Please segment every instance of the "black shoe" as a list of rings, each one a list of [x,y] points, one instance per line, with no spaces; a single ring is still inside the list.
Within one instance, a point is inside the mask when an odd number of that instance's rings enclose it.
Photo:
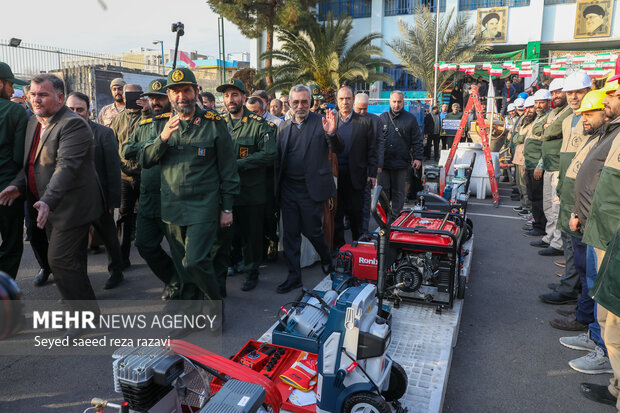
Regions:
[[[278,286],[276,290],[277,293],[282,294],[287,293],[294,289],[301,288],[303,285],[301,281],[302,280],[288,280]]]
[[[533,230],[533,226],[531,224],[527,224],[522,227],[522,231],[529,232]]]
[[[258,279],[246,279],[243,284],[241,288],[242,291],[250,291],[254,289],[257,285],[258,283]]]
[[[567,317],[566,316],[574,315],[576,313],[577,309],[578,308],[574,305],[570,305],[572,306],[566,306],[555,309],[557,314]]]
[[[551,293],[543,294],[539,296],[540,300],[548,304],[558,305],[575,304],[577,303],[577,298],[573,298],[569,296],[566,296],[560,293],[553,292]]]
[[[516,206],[518,207],[513,207],[513,211],[518,212],[522,211],[524,209],[520,206]]]
[[[530,214],[530,211],[525,209],[522,209],[518,214],[522,216],[526,216]]]
[[[35,286],[43,286],[47,281],[51,273],[42,269],[40,269],[40,270],[35,277],[33,282]]]
[[[564,254],[563,250],[557,249],[553,247],[550,246],[542,250],[538,251],[538,254],[542,256],[561,256]]]
[[[123,281],[124,277],[123,273],[121,272],[116,272],[112,274],[111,274],[106,283],[104,287],[104,289],[112,289],[116,287]]]
[[[535,228],[533,228],[533,229],[523,234],[524,236],[531,237],[540,237],[546,235],[546,232]]]
[[[128,260],[125,261],[124,260],[121,266],[121,270],[124,270],[130,267],[131,266],[131,262]]]
[[[548,248],[549,246],[550,245],[541,239],[539,240],[538,240],[530,242],[530,246],[541,248]]]
[[[332,262],[325,264],[321,264],[321,267],[324,274],[327,275],[331,274],[334,270],[334,266]]]
[[[549,289],[554,291],[561,285],[558,283],[549,283],[548,286]]]
[[[580,389],[583,395],[587,398],[596,402],[612,406],[616,406],[617,398],[612,395],[609,391],[607,385],[600,385],[589,383],[580,383]]]
[[[517,195],[512,194],[511,196],[510,194],[510,199],[513,201],[519,201],[521,197],[517,193]]]

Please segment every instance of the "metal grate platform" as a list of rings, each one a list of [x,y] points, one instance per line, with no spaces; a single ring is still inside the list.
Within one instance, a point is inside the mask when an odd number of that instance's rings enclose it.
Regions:
[[[392,336],[388,354],[406,370],[408,377],[408,388],[406,393],[400,400],[402,405],[408,408],[409,413],[441,413],[449,375],[453,347],[456,346],[460,321],[463,307],[463,300],[456,299],[452,309],[443,309],[441,313],[435,312],[435,307],[412,304],[401,304],[400,309],[392,308]],[[473,246],[473,237],[464,245],[464,249],[470,251],[464,260],[462,272],[469,280]],[[328,276],[316,286],[314,290],[325,291],[332,285]],[[277,323],[275,323],[258,341],[271,342],[271,332]]]

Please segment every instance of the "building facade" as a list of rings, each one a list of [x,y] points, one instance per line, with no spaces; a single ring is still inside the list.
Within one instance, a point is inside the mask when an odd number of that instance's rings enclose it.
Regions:
[[[394,69],[384,69],[394,77],[395,85],[374,85],[374,94],[383,97],[393,89],[408,91],[408,97],[420,97],[424,88],[420,82],[405,71],[401,61],[385,43],[400,36],[398,21],[403,19],[413,25],[414,11],[418,6],[429,6],[434,12],[439,5],[440,19],[452,10],[458,13],[466,13],[470,18],[470,24],[477,25],[481,30],[485,30],[479,10],[493,8],[500,9],[498,13],[505,21],[499,20],[499,27],[491,43],[493,48],[490,53],[503,53],[525,49],[530,42],[540,42],[540,50],[536,52],[543,57],[557,53],[582,53],[590,51],[615,50],[620,49],[620,12],[618,8],[619,0],[524,0],[331,0],[318,2],[317,15],[320,21],[331,11],[337,16],[344,12],[355,18],[351,41],[354,42],[370,32],[378,32],[383,34],[381,45],[385,57],[394,63]],[[595,16],[604,23],[591,34],[586,31],[586,16],[588,11],[603,9],[603,16]],[[263,67],[262,63],[256,59],[265,49],[265,36],[252,43],[252,67]],[[275,48],[279,47],[276,40]],[[494,11],[490,10],[487,15]]]

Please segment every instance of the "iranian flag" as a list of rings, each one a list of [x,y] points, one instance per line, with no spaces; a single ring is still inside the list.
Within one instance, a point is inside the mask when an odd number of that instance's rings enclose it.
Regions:
[[[509,70],[511,74],[518,74],[520,69],[517,67],[511,67]]]
[[[551,64],[550,69],[557,69],[561,68],[562,65],[555,63],[557,64]]]
[[[552,69],[550,73],[550,77],[553,78],[561,78],[565,77],[567,70],[566,68],[560,68],[558,69]]]
[[[520,77],[529,77],[533,76],[533,70],[531,69],[522,69],[518,71],[519,78]]]
[[[523,61],[521,64],[521,69],[530,69],[531,67],[531,61]]]
[[[586,56],[584,55],[580,55],[582,56],[577,56],[573,57],[573,63],[584,63],[586,60]]]
[[[483,63],[482,67],[484,71],[485,70],[490,70],[492,67],[491,63]]]
[[[556,64],[563,65],[565,65],[567,62],[567,57],[565,56],[561,57],[556,59]]]
[[[609,53],[600,53],[596,55],[596,62],[608,62],[612,60],[612,54],[608,52]]]
[[[504,62],[503,62],[502,66],[503,68],[507,68],[507,69],[515,66],[514,62],[510,61],[506,61]]]
[[[501,76],[503,72],[503,69],[498,65],[492,65],[490,69],[489,70],[489,74],[492,76]]]
[[[469,64],[463,64],[459,65],[459,70],[462,71],[467,72],[476,70],[475,69],[475,64],[471,64],[467,63]]]
[[[439,62],[439,70],[443,72],[444,71],[452,70],[456,70],[457,69],[457,65],[455,64],[451,64],[443,62]]]
[[[588,62],[590,63],[585,63],[582,65],[582,69],[587,71],[588,70],[592,70],[596,68],[596,63],[594,63]]]
[[[594,68],[596,69],[588,70],[585,72],[592,78],[603,78],[609,71],[609,69],[598,68]]]
[[[611,61],[610,61],[602,63],[602,68],[604,69],[615,69],[615,62]]]
[[[551,67],[549,66],[544,66],[543,69],[543,74],[547,76],[549,76],[551,73]]]

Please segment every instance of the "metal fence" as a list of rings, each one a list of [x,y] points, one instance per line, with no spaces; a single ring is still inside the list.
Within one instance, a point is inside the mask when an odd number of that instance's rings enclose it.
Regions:
[[[105,54],[53,47],[22,42],[17,46],[11,46],[7,40],[0,40],[0,61],[8,63],[17,77],[30,78],[35,75],[42,72],[56,71],[69,68],[83,66],[107,66],[124,67],[133,69],[152,70],[145,62],[136,59],[126,58],[121,55]]]
[[[446,0],[388,0],[384,0],[384,12],[385,16],[392,16],[399,15],[414,14],[416,8],[421,7],[426,7],[430,8],[432,12],[436,12],[436,3],[439,1],[440,12],[445,12],[446,8]]]
[[[366,18],[371,16],[372,0],[331,0],[327,1],[320,1],[318,8],[319,20],[325,21],[329,12],[333,12],[335,18],[337,18],[343,13],[352,17],[353,18]]]

